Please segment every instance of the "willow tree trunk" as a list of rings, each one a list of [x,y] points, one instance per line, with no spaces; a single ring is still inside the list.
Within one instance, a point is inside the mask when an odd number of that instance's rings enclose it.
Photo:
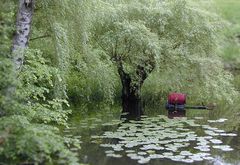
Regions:
[[[24,58],[24,51],[27,46],[28,46],[28,42],[30,33],[31,24],[34,10],[34,6],[35,0],[19,0],[19,7],[17,15],[16,26],[16,30],[13,41],[12,52],[14,67],[15,72],[20,71]]]
[[[122,101],[122,106],[123,110],[122,111],[123,113],[127,113],[127,115],[123,115],[123,117],[126,117],[130,119],[136,119],[140,117],[143,112],[142,110],[141,97],[141,85],[134,86],[132,80],[130,76],[124,72],[122,67],[120,64],[118,68],[118,73],[119,73],[122,85],[122,97],[121,95]]]
[[[139,118],[143,112],[142,113],[141,95],[140,90],[141,92],[140,86],[139,88],[133,87],[131,85],[131,79],[129,78],[125,78],[127,79],[122,79],[122,101],[123,113],[128,113],[127,116],[129,118]]]

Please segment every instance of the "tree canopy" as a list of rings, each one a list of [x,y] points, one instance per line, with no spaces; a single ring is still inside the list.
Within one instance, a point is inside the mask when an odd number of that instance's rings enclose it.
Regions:
[[[193,96],[202,96],[198,99],[208,98],[207,99],[213,98],[212,93],[217,93],[214,98],[223,99],[230,98],[235,94],[234,89],[231,84],[231,75],[224,71],[221,60],[218,55],[220,45],[219,41],[222,37],[219,31],[224,25],[220,18],[216,15],[210,13],[203,8],[196,8],[197,4],[195,2],[183,1],[157,1],[154,0],[150,2],[144,1],[99,1],[100,7],[96,7],[93,11],[93,20],[92,31],[90,35],[89,43],[93,45],[93,48],[100,49],[104,51],[118,68],[122,64],[122,70],[132,78],[132,86],[140,85],[148,77],[149,73],[154,72],[152,77],[149,78],[148,85],[153,81],[159,85],[153,87],[159,91],[167,90],[186,91]],[[231,94],[229,94],[228,90],[231,90]]]

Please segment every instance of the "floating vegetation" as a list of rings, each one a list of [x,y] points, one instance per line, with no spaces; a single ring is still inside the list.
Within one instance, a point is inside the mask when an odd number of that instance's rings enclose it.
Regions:
[[[112,150],[108,150],[104,152],[107,154],[113,154],[115,152]]]
[[[213,131],[216,131],[214,132],[220,133],[224,133],[226,131],[218,129],[217,129]]]
[[[145,157],[142,158],[139,160],[138,161],[139,164],[145,164],[149,162],[150,160],[149,156],[148,158],[143,158]]]
[[[123,155],[110,153],[105,155],[108,157],[121,158],[122,156]]]
[[[119,157],[126,156],[136,161],[140,164],[146,164],[152,159],[168,159],[174,161],[188,163],[192,163],[197,161],[210,160],[214,159],[210,153],[211,149],[219,149],[223,151],[230,151],[234,150],[230,146],[224,145],[218,145],[224,143],[215,137],[220,136],[238,136],[233,133],[226,133],[225,131],[209,125],[199,125],[193,120],[189,120],[186,118],[169,119],[165,116],[160,115],[152,118],[145,116],[139,120],[132,120],[128,121],[114,120],[108,123],[103,124],[103,126],[107,126],[118,125],[115,131],[106,131],[100,136],[95,135],[90,138],[95,139],[101,139],[109,143],[99,145],[108,149],[105,152],[108,157],[121,158]],[[225,121],[227,119],[218,119],[217,122]],[[196,119],[202,119],[202,117],[196,117]],[[204,130],[200,134],[198,130]],[[188,151],[190,146],[192,152]]]
[[[155,151],[153,150],[147,150],[146,152],[149,154],[155,154]]]
[[[193,155],[191,152],[187,151],[182,151],[181,150],[180,155],[184,156],[188,156]]]
[[[136,151],[132,150],[127,150],[124,152],[129,153],[134,153]]]
[[[147,152],[139,152],[136,154],[141,155],[147,155]]]
[[[213,148],[222,150],[223,151],[231,151],[234,149],[232,148],[228,145],[215,145],[211,147],[213,147]]]
[[[200,120],[204,118],[202,117],[194,117],[194,119]]]
[[[229,119],[221,118],[217,120],[208,120],[209,123],[221,123],[226,121],[227,120]]]
[[[223,142],[221,140],[215,139],[211,139],[210,141],[214,144],[221,144]]]
[[[198,150],[207,152],[210,151],[209,147],[211,146],[206,145],[204,146],[198,146],[193,148],[197,149],[198,149]]]
[[[237,134],[233,133],[222,133],[219,135],[224,136],[237,136]]]
[[[162,150],[165,148],[154,144],[149,144],[151,145],[142,145],[144,146],[139,149],[144,150],[151,150],[149,149],[156,150]]]
[[[216,136],[220,135],[220,134],[210,130],[205,130],[204,132],[208,135],[212,136]]]

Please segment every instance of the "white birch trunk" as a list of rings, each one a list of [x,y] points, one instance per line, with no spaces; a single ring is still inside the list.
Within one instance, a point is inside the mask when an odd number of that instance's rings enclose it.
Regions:
[[[23,63],[24,57],[24,51],[27,46],[28,46],[28,42],[30,33],[31,24],[34,10],[34,6],[35,0],[19,0],[19,7],[17,15],[16,26],[16,32],[14,36],[12,50],[13,62],[15,67],[15,71],[20,71],[21,67]]]
[[[35,0],[19,0],[19,7],[17,15],[16,24],[16,31],[13,40],[12,49],[11,49],[13,65],[13,71],[15,74],[15,78],[17,78],[17,75],[20,70],[23,63],[24,57],[24,51],[27,46],[28,46],[28,42],[29,38],[31,25],[34,9],[34,4]],[[14,99],[13,96],[15,92],[16,88],[13,84],[10,84],[5,90],[5,100],[6,104],[11,104],[11,100]],[[4,115],[5,115],[4,108],[0,106],[0,117]]]

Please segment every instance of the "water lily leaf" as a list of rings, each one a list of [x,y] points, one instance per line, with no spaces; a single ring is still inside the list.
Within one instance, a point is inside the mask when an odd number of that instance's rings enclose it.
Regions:
[[[180,155],[177,155],[169,157],[171,160],[176,161],[182,161],[180,160],[185,159],[186,156]]]
[[[219,135],[224,136],[237,136],[237,134],[233,133],[222,133]]]
[[[121,158],[123,156],[119,154],[113,154],[109,153],[111,154],[106,154],[107,158],[108,157]]]
[[[110,144],[100,144],[101,147],[112,147],[114,145]]]
[[[216,149],[221,149],[223,151],[233,151],[233,148],[229,147],[231,146],[225,145],[213,145],[215,146],[211,146]]]
[[[107,154],[113,154],[115,152],[111,150],[109,150],[104,152]]]
[[[213,131],[219,133],[224,133],[226,131],[218,129],[217,129]]]
[[[194,117],[194,119],[200,120],[204,118],[202,117]]]
[[[144,157],[140,155],[134,154],[127,154],[127,156],[134,160],[137,160],[144,159]]]
[[[180,155],[187,156],[193,155],[191,152],[187,151],[182,151],[181,150]]]
[[[221,118],[217,120],[208,120],[209,123],[221,123],[226,121],[227,120],[229,119]]]
[[[164,158],[164,156],[160,154],[155,154],[157,153],[153,154],[150,154],[149,157],[151,159],[157,159]]]
[[[149,162],[150,160],[150,158],[143,158],[137,161],[139,162],[137,163],[141,164],[145,164]]]
[[[202,151],[206,152],[210,151],[209,147],[211,146],[196,146],[198,147],[194,147],[194,148],[199,150]]]
[[[221,122],[226,122],[224,121],[229,120],[225,118],[221,118],[216,121]]]
[[[197,155],[193,155],[188,157],[194,161],[202,161],[204,159]]]
[[[215,131],[208,130],[203,131],[205,132],[205,134],[212,136],[217,136],[221,134],[217,133],[213,132]]]
[[[141,155],[147,155],[147,153],[145,152],[139,152],[136,154]]]
[[[153,150],[147,150],[146,152],[149,154],[155,154],[155,151]]]
[[[181,161],[185,163],[193,163],[195,161],[192,159],[182,159]]]
[[[163,155],[166,156],[173,156],[173,153],[171,152],[164,152]]]
[[[217,120],[206,120],[210,123],[214,123],[218,121]]]
[[[135,153],[135,150],[127,150],[124,152],[129,153]]]
[[[221,140],[215,139],[210,139],[210,141],[214,144],[221,144],[223,142]]]
[[[214,160],[214,158],[209,156],[204,156],[206,157],[202,157],[203,159],[208,160]]]

